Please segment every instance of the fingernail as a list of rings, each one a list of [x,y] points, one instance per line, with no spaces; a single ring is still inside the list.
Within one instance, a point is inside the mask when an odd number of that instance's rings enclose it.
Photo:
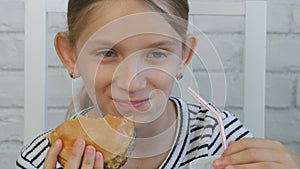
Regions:
[[[221,168],[221,161],[219,160],[215,160],[213,163],[215,167],[219,168],[220,166]]]
[[[96,152],[96,159],[98,160],[102,158],[102,154],[100,152]]]
[[[83,139],[77,139],[75,142],[75,146],[82,147],[85,143]]]
[[[58,146],[60,144],[61,140],[59,139],[55,141],[53,145],[54,146]]]
[[[85,152],[87,153],[85,154],[92,155],[95,153],[95,148],[91,146],[87,146]]]

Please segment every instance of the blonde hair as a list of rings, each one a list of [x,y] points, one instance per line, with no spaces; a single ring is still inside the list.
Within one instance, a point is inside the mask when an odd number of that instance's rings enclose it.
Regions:
[[[78,94],[74,96],[69,105],[67,109],[67,112],[65,116],[65,119],[67,119],[71,118],[74,114],[79,112],[89,107],[93,106],[93,104],[88,95],[86,91],[85,87],[82,87]],[[75,100],[79,102],[77,104],[74,102]]]
[[[74,44],[76,43],[76,39],[80,34],[83,29],[84,31],[84,26],[87,25],[88,19],[91,14],[95,8],[94,4],[98,2],[113,1],[111,0],[69,0],[68,5],[67,20],[69,37],[72,43]],[[189,11],[189,9],[188,0],[143,0],[146,4],[152,8],[153,10],[163,14],[170,15],[170,12],[174,15],[180,18],[185,21],[188,21]],[[181,35],[186,33],[187,29],[187,24],[186,22],[183,26],[185,30],[179,34],[181,34]],[[170,23],[174,28],[175,30],[179,27]],[[168,8],[168,11],[164,10]]]

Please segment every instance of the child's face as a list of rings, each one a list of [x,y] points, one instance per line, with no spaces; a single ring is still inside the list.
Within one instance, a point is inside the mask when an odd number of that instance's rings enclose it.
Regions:
[[[159,14],[149,13],[144,12],[153,12],[151,9],[140,1],[118,1],[118,3],[110,3],[106,1],[110,4],[93,11],[87,24],[76,42],[76,48],[79,54],[77,58],[77,67],[85,83],[88,92],[93,101],[100,109],[104,113],[109,113],[118,116],[122,115],[127,116],[134,116],[134,121],[142,123],[150,122],[158,118],[160,114],[164,112],[174,83],[176,74],[181,70],[184,64],[182,58],[183,48],[180,36],[174,30]]]

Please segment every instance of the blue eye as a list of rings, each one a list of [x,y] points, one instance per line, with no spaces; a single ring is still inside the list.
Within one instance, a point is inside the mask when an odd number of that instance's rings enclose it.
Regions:
[[[167,57],[168,56],[168,52],[160,50],[158,51],[154,51],[149,54],[149,57],[156,58],[158,59],[163,57]]]
[[[102,50],[104,51],[100,51],[96,53],[97,56],[102,57],[112,57],[116,56],[116,53],[114,51],[110,50]]]

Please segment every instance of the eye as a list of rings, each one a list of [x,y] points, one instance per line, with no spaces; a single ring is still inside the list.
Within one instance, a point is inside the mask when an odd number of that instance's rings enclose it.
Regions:
[[[160,58],[164,58],[168,56],[168,52],[164,50],[154,50],[156,51],[152,51],[148,56],[148,57],[153,58],[159,59]]]
[[[102,50],[97,52],[96,55],[100,57],[115,57],[116,55],[116,54],[113,50],[109,49],[110,50]]]

